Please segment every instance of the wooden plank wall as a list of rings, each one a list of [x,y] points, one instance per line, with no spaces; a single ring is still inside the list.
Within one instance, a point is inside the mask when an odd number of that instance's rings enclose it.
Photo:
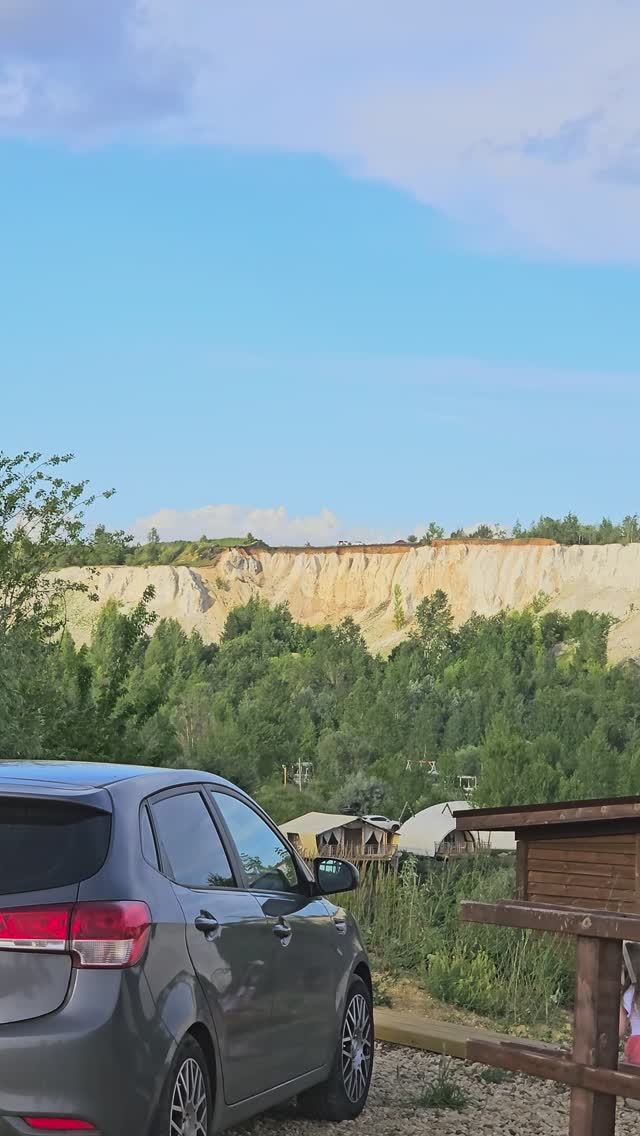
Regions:
[[[640,833],[606,835],[517,841],[527,846],[518,852],[519,898],[532,902],[601,907],[611,911],[640,914]],[[521,886],[526,878],[526,887]]]

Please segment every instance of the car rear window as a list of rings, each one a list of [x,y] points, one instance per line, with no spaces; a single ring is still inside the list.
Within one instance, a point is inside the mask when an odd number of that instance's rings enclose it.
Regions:
[[[21,801],[0,797],[0,894],[13,894],[65,887],[88,879],[98,871],[105,861],[110,839],[111,819],[109,815],[87,807],[65,802]]]

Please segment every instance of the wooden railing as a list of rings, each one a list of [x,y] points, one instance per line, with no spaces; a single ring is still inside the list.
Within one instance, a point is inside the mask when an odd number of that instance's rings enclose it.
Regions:
[[[349,845],[339,845],[323,846],[319,849],[318,856],[334,857],[352,862],[371,861],[387,861],[392,860],[397,849],[394,845],[347,844]]]

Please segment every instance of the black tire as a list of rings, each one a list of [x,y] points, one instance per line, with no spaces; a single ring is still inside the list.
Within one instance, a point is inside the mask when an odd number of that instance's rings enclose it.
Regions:
[[[182,1107],[189,1116],[197,1118],[194,1130],[197,1136],[210,1136],[212,1131],[213,1111],[213,1104],[210,1073],[202,1050],[193,1037],[187,1036],[178,1047],[158,1105],[151,1131],[151,1136],[174,1136],[176,1129],[172,1129],[171,1120],[180,1118],[177,1111]]]
[[[373,1010],[370,990],[361,978],[355,977],[351,983],[341,1024],[339,1040],[330,1075],[327,1081],[307,1091],[298,1098],[298,1111],[306,1117],[336,1123],[353,1120],[361,1114],[367,1102],[372,1077],[374,1052]]]

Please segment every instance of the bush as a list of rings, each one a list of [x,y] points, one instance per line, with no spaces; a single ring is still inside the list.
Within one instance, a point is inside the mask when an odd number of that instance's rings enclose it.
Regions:
[[[574,983],[573,957],[570,946],[549,935],[459,922],[459,904],[465,899],[489,902],[514,895],[514,870],[490,856],[477,856],[470,860],[447,863],[431,863],[426,870],[408,859],[397,873],[367,874],[359,890],[348,899],[349,906],[360,923],[377,969],[392,974],[409,974],[437,998],[470,1011],[517,1024],[552,1021],[559,1008],[569,1005]]]
[[[482,1014],[498,1016],[502,1013],[501,985],[496,967],[486,952],[482,951],[475,955],[468,952],[462,944],[452,953],[446,950],[437,951],[431,958],[427,979],[428,988],[433,995],[441,1000]]]

